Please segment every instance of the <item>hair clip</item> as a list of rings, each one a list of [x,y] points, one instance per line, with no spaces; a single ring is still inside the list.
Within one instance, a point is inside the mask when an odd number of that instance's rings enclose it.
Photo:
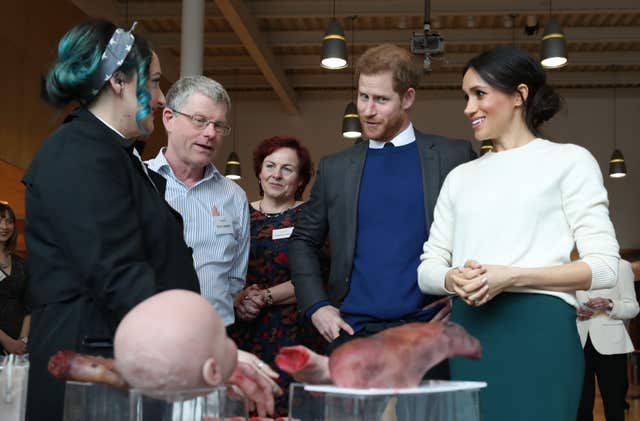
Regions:
[[[124,62],[129,53],[132,48],[135,41],[135,37],[132,33],[137,25],[137,20],[132,25],[130,29],[126,31],[121,28],[117,28],[112,35],[102,55],[97,69],[91,79],[89,90],[85,98],[85,102],[88,102],[95,97],[105,84],[121,66]]]

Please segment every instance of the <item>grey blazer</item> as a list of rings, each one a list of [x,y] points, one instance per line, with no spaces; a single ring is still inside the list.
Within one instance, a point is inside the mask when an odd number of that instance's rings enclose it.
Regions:
[[[348,292],[356,244],[357,217],[359,189],[369,142],[363,142],[346,150],[321,159],[310,198],[303,212],[300,213],[290,244],[290,265],[297,301],[301,312],[305,312],[310,306],[327,299],[338,308]],[[420,158],[423,183],[426,226],[430,227],[433,220],[433,210],[442,184],[449,171],[458,165],[473,159],[476,155],[469,142],[415,132]],[[328,291],[324,290],[319,257],[319,252],[329,234],[331,254],[331,265]]]

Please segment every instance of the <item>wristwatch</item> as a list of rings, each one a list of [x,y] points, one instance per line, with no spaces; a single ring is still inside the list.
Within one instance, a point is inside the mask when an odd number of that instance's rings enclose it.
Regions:
[[[266,304],[269,306],[273,305],[273,297],[270,289],[268,288],[265,289],[266,295]]]

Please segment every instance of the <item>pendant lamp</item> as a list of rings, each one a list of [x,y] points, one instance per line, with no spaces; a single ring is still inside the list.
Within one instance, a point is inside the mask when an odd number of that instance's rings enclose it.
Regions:
[[[568,61],[566,39],[561,25],[557,19],[551,16],[551,0],[549,2],[549,20],[546,24],[542,39],[542,48],[541,63],[544,68],[549,69],[554,69],[564,67]]]
[[[349,139],[353,139],[361,137],[362,131],[360,120],[356,105],[354,102],[350,102],[346,107],[343,118],[342,129],[342,136]]]
[[[229,156],[226,162],[225,173],[225,177],[233,180],[237,180],[241,179],[241,166],[239,157],[236,151],[236,139],[235,130],[232,129],[232,151]],[[236,109],[238,105],[236,100],[232,110],[232,122],[231,124],[234,128],[236,121]]]
[[[355,15],[351,17],[352,21],[351,36],[351,50],[352,72],[352,101],[347,104],[343,117],[342,128],[342,136],[349,139],[355,139],[361,137],[362,133],[362,128],[354,97],[355,89],[355,77],[354,44],[354,26],[356,17]]]
[[[321,67],[332,70],[341,69],[345,68],[347,65],[347,56],[346,41],[342,25],[335,19],[335,0],[333,0],[333,13],[332,20],[327,29],[324,36],[322,46],[322,52]]]
[[[613,105],[613,138],[614,150],[609,162],[609,176],[612,178],[620,178],[625,177],[627,172],[624,158],[622,152],[617,147],[617,106],[616,108],[617,99],[616,74],[614,69]]]
[[[481,156],[488,152],[493,150],[493,144],[491,140],[483,140],[481,144],[480,151],[480,156]]]
[[[234,149],[230,154],[227,160],[225,170],[225,177],[233,180],[237,180],[241,179],[241,166],[240,162],[239,157]]]
[[[624,158],[622,153],[619,149],[615,149],[612,154],[609,164],[609,176],[612,178],[620,178],[625,177],[627,172]]]

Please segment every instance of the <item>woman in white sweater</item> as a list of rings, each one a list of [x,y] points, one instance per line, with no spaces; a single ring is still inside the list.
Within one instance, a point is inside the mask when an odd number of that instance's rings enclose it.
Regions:
[[[451,359],[452,379],[488,381],[488,387],[481,394],[482,415],[485,420],[575,420],[584,372],[584,359],[576,327],[575,290],[610,288],[615,284],[619,255],[613,226],[609,218],[607,194],[597,162],[587,150],[576,145],[555,143],[540,138],[539,127],[560,109],[561,99],[546,82],[546,75],[540,64],[525,52],[514,48],[497,48],[473,58],[465,68],[462,88],[467,99],[465,112],[478,141],[489,139],[494,142],[494,151],[452,170],[443,184],[434,213],[434,219],[418,272],[419,285],[426,294],[454,294],[452,318],[480,340],[484,350],[482,359],[478,361]],[[571,263],[570,254],[575,244],[581,259]]]

